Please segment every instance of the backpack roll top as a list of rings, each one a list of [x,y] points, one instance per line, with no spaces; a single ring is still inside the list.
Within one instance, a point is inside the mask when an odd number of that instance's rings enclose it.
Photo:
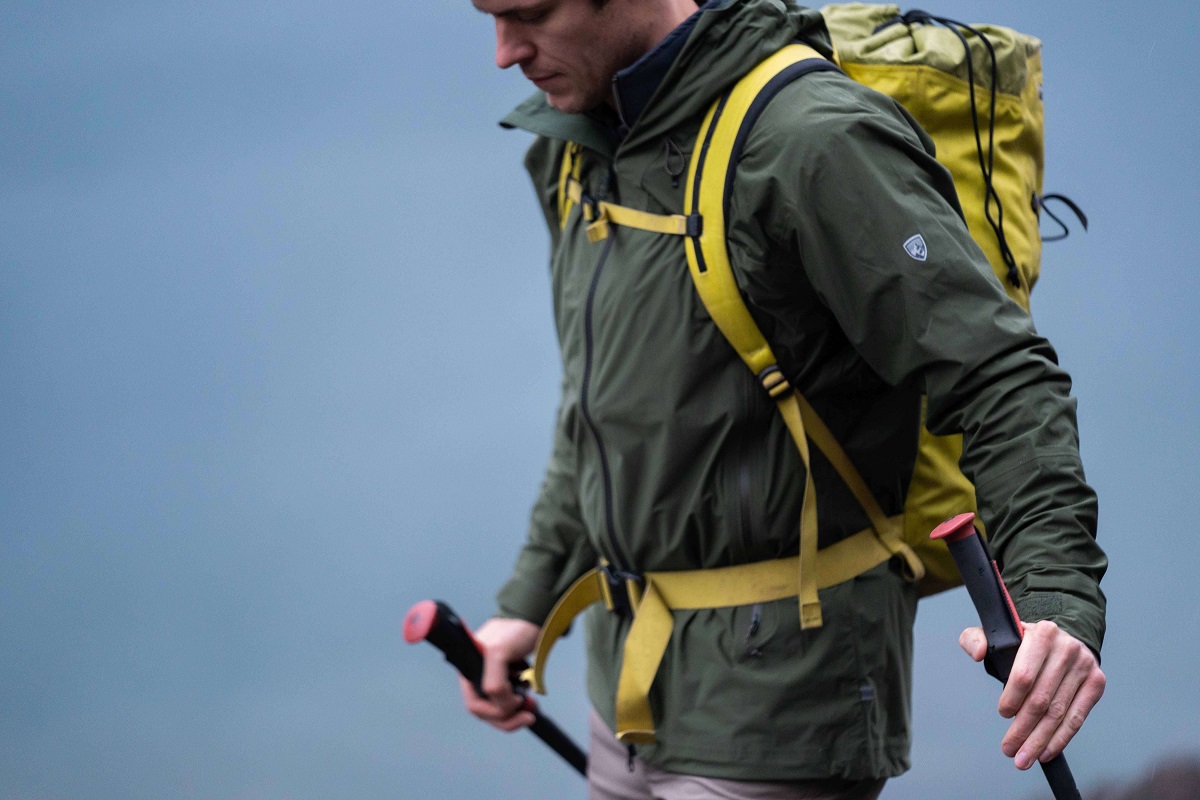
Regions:
[[[1041,249],[1037,209],[1043,186],[1044,152],[1041,41],[1011,29],[992,25],[965,26],[918,12],[902,15],[897,5],[837,4],[821,8],[843,71],[857,81],[897,100],[921,125],[936,144],[938,160],[951,172],[969,229],[1010,296],[1028,311],[1030,291],[1040,275]]]

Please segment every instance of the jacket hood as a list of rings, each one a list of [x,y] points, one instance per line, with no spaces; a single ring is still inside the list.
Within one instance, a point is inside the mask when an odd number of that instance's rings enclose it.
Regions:
[[[659,59],[643,59],[620,73],[618,96],[641,78],[658,82],[657,87],[637,84],[638,105],[645,105],[632,124],[621,146],[632,147],[645,138],[661,135],[686,120],[704,113],[716,98],[760,62],[795,39],[802,39],[827,56],[833,52],[820,11],[800,7],[788,0],[713,0],[699,9],[698,14],[683,24],[691,26],[690,35],[664,73]],[[518,127],[554,139],[574,141],[605,155],[611,155],[615,149],[613,136],[590,114],[566,114],[550,107],[543,93],[537,91],[500,122],[504,128]],[[675,34],[669,34],[664,43],[669,42]]]

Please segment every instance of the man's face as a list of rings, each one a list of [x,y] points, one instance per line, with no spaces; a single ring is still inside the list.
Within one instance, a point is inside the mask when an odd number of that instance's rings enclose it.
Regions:
[[[526,77],[544,92],[550,105],[564,112],[577,113],[591,109],[611,99],[612,78],[615,72],[630,64],[652,47],[657,39],[650,38],[645,12],[638,8],[642,0],[610,0],[599,7],[591,0],[472,0],[477,9],[494,17],[496,30],[496,63],[503,70],[517,64]]]

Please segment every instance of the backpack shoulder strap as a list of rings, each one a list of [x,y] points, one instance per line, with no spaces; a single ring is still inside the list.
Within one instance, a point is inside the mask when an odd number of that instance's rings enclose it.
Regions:
[[[923,575],[924,566],[903,540],[901,523],[887,518],[852,462],[808,402],[787,381],[770,346],[746,306],[736,282],[728,254],[726,224],[732,180],[749,132],[765,107],[783,86],[809,72],[839,69],[809,46],[795,43],[780,50],[754,68],[712,106],[702,125],[690,164],[683,216],[702,218],[701,231],[686,238],[686,253],[690,272],[700,298],[718,328],[775,401],[804,462],[806,477],[800,536],[800,614],[803,629],[822,625],[816,584],[817,534],[816,504],[808,446],[810,436],[841,476],[869,517],[874,535],[892,554],[902,557],[914,579]]]
[[[728,258],[726,226],[730,189],[740,155],[750,131],[767,104],[782,87],[807,72],[839,69],[808,45],[792,44],[781,49],[755,67],[711,107],[702,125],[690,163],[684,209],[685,215],[699,214],[704,223],[699,235],[687,238],[686,251],[690,270],[702,300],[721,331],[754,373],[762,379],[764,371],[775,366],[775,358],[741,299]]]

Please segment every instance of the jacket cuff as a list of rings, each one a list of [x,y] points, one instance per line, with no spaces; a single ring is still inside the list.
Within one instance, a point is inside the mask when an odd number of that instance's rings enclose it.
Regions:
[[[1089,647],[1099,660],[1105,629],[1104,613],[1096,604],[1064,592],[1052,591],[1029,591],[1019,598],[1014,598],[1014,604],[1022,621],[1028,623],[1046,620],[1053,621],[1061,629],[1082,642]]]
[[[517,577],[513,577],[497,593],[498,616],[521,619],[540,626],[544,623],[557,600],[556,593]]]

